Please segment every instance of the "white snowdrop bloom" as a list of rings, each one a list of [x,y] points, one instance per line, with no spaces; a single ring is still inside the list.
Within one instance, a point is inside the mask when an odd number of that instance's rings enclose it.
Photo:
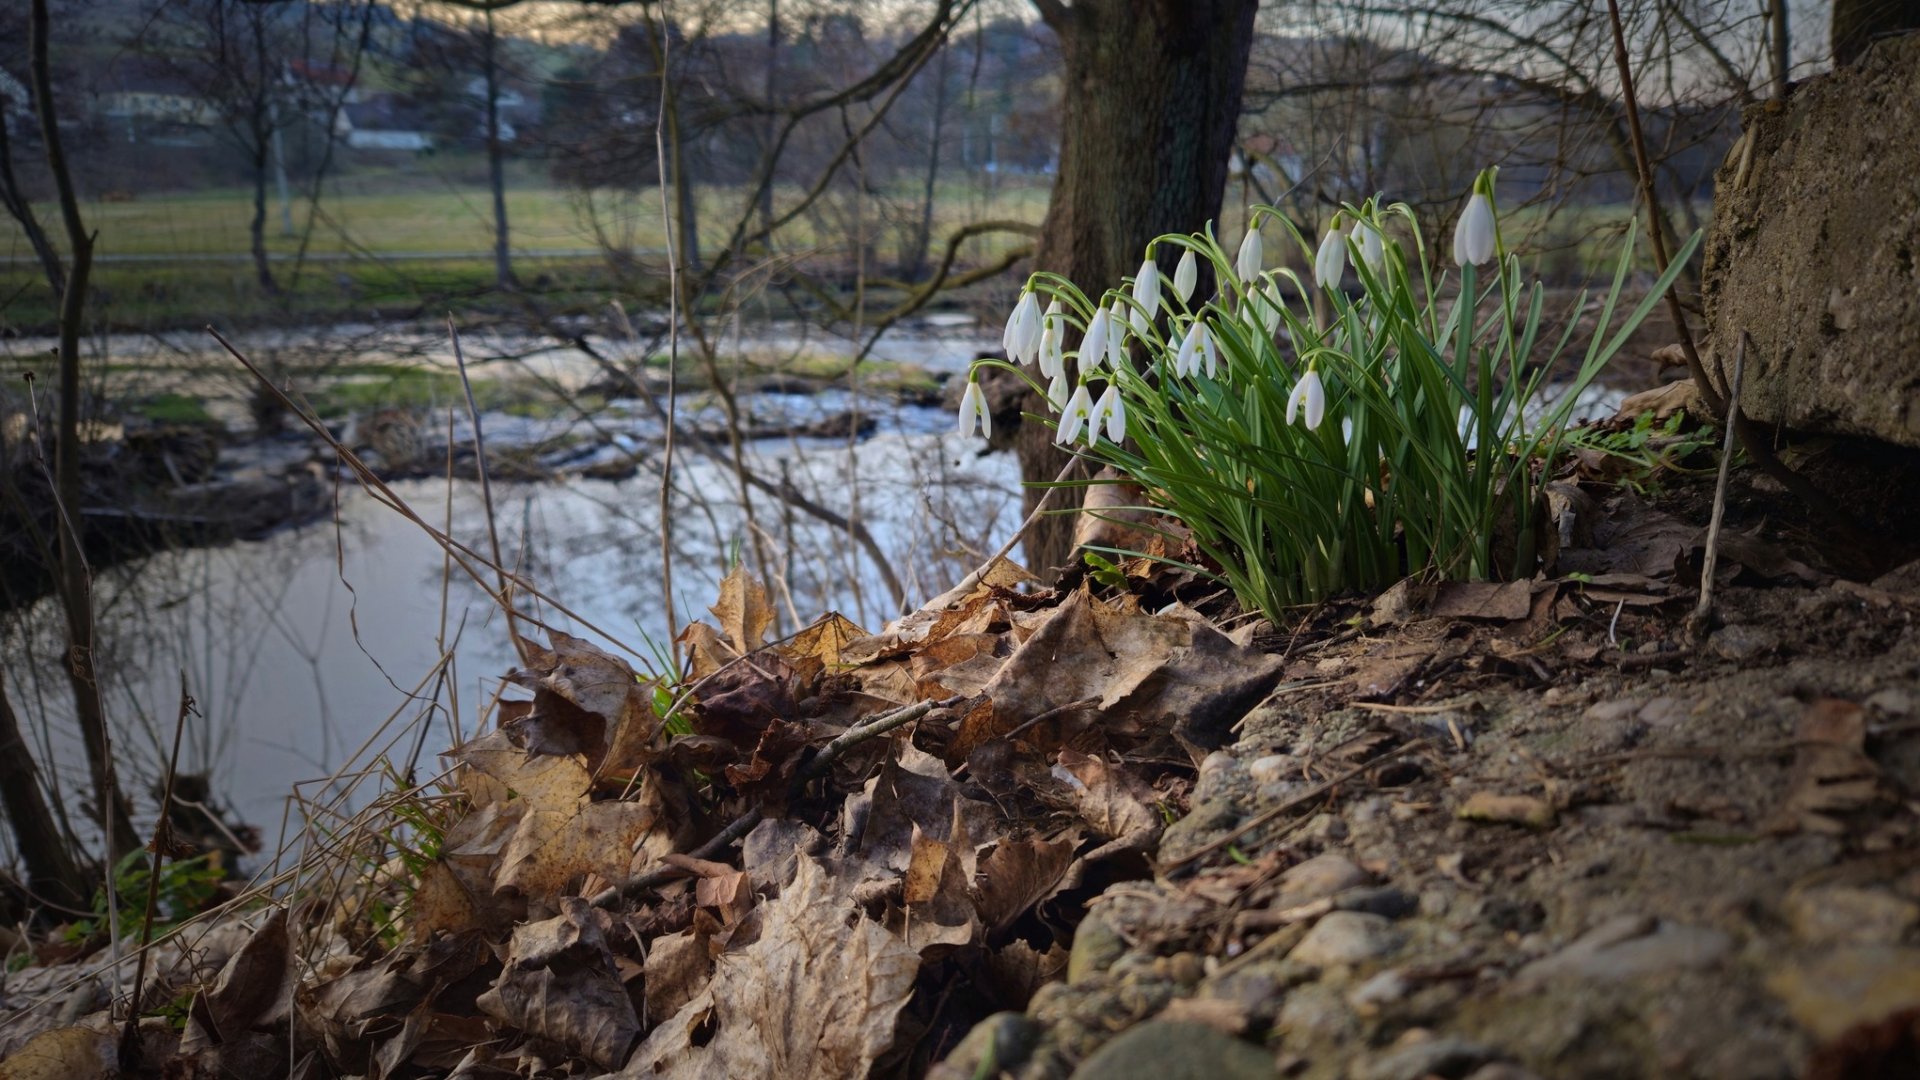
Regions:
[[[1054,412],[1061,412],[1066,407],[1070,393],[1065,372],[1061,371],[1054,375],[1048,389],[1047,395],[1048,401]]]
[[[1177,265],[1173,280],[1175,293],[1183,303],[1187,302],[1192,296],[1197,284],[1197,260],[1193,249],[1188,249],[1183,254]]]
[[[1108,439],[1117,444],[1125,440],[1126,418],[1124,402],[1116,384],[1110,382],[1106,390],[1094,405],[1086,440],[1090,446],[1096,440],[1098,431],[1103,425]]]
[[[1314,279],[1317,286],[1325,288],[1334,288],[1338,286],[1344,273],[1347,254],[1346,236],[1337,225],[1327,232],[1316,254],[1314,266]]]
[[[1174,370],[1175,376],[1183,378],[1189,377],[1199,368],[1202,340],[1205,333],[1203,323],[1196,319],[1191,325],[1183,340],[1175,359]]]
[[[1129,320],[1135,337],[1145,339],[1153,321],[1159,313],[1161,276],[1156,263],[1152,258],[1144,259],[1136,275],[1132,290],[1132,296],[1137,306],[1132,310]]]
[[[1109,338],[1112,332],[1111,317],[1105,308],[1097,309],[1090,320],[1078,354],[1079,373],[1082,378],[1100,366],[1107,352]]]
[[[1360,247],[1360,259],[1377,274],[1383,270],[1385,263],[1384,238],[1376,226],[1368,222],[1360,222],[1355,231]]]
[[[1454,260],[1458,266],[1482,265],[1494,258],[1496,243],[1496,224],[1491,200],[1487,195],[1476,191],[1471,197],[1456,226],[1453,245]]]
[[[1242,282],[1251,287],[1260,274],[1263,264],[1263,242],[1258,228],[1249,228],[1238,250],[1236,258],[1236,272]]]
[[[1064,356],[1060,341],[1061,330],[1058,324],[1049,320],[1042,333],[1038,353],[1038,362],[1039,370],[1043,378],[1052,379],[1059,375],[1064,367]]]
[[[1093,403],[1085,382],[1080,382],[1072,393],[1062,411],[1062,416],[1057,429],[1055,441],[1062,445],[1070,445],[1092,422]]]
[[[1303,411],[1305,424],[1308,430],[1316,430],[1324,418],[1326,404],[1324,387],[1316,369],[1310,367],[1295,386],[1288,399],[1285,415],[1285,423],[1292,424]]]
[[[1113,304],[1110,316],[1110,326],[1112,331],[1107,339],[1106,360],[1109,367],[1117,371],[1127,364],[1126,337],[1129,310],[1124,300],[1116,299]],[[1147,324],[1135,314],[1134,325],[1136,336],[1144,333]]]
[[[1023,365],[1034,361],[1037,357],[1042,329],[1040,309],[1033,293],[1029,291],[1024,294],[1009,319],[1003,338],[1003,346],[1012,362]]]
[[[963,392],[959,408],[957,429],[960,436],[965,437],[971,436],[977,427],[980,435],[991,438],[991,418],[984,395],[978,382],[970,378]]]
[[[1210,330],[1202,322],[1201,327],[1201,343],[1202,367],[1208,378],[1215,378],[1218,364],[1218,351]]]
[[[1260,312],[1261,325],[1266,334],[1270,337],[1277,333],[1282,321],[1284,306],[1279,280],[1270,278],[1262,293],[1263,302]]]

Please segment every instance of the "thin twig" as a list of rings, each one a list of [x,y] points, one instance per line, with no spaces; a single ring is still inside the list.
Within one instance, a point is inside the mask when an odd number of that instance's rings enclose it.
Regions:
[[[678,381],[680,253],[678,244],[684,240],[676,233],[668,196],[665,137],[671,90],[669,77],[670,37],[666,16],[662,12],[658,26],[660,94],[657,109],[655,137],[658,187],[668,260],[667,266],[669,287],[667,393],[665,435],[659,497],[662,574],[662,594],[666,618],[666,632],[676,675],[680,674],[681,654],[674,611],[671,494],[674,463]],[[676,143],[676,183],[685,183],[677,174],[682,147]]]
[[[920,719],[936,708],[951,707],[966,699],[957,695],[945,699],[920,702],[891,711],[850,729],[833,740],[794,777],[790,789],[796,792],[809,782],[825,774],[836,761],[855,746]],[[684,875],[686,871],[676,866],[660,866],[621,886],[606,888],[590,899],[594,907],[608,907],[624,897],[635,897]],[[708,859],[747,835],[764,817],[764,806],[756,806],[741,815],[720,832],[688,854],[691,858]]]
[[[162,868],[175,843],[171,828],[171,814],[180,746],[187,717],[197,709],[188,691],[186,672],[181,669],[179,705],[174,736],[157,818],[150,847],[152,857],[134,980],[126,1023],[119,1046],[120,1070],[131,1073],[140,1069],[140,1042],[138,1030],[150,944]]]
[[[480,413],[473,393],[460,339],[452,314],[447,314],[447,326],[472,425],[477,474],[481,491],[493,561],[497,571],[500,599],[510,640],[523,664],[527,663],[529,655],[526,643],[518,629],[512,590],[504,569],[505,565],[498,534]]]
[[[1025,534],[1044,514],[1053,495],[1079,465],[1079,457],[1072,457],[1052,483],[1045,488],[1029,514],[994,554],[952,588],[922,606],[921,611],[942,608],[972,592],[997,564],[1003,561]]]
[[[1102,700],[1098,697],[1090,697],[1068,703],[1042,712],[1018,725],[997,738],[1009,740],[1045,721],[1098,704]]]
[[[1718,541],[1723,521],[1735,436],[1734,425],[1728,423],[1724,437],[1703,561],[1699,600],[1688,622],[1688,629],[1697,640],[1705,635],[1710,620],[1718,556]],[[1742,386],[1747,336],[1743,330],[1736,351],[1734,368],[1728,400],[1729,414],[1737,413]]]

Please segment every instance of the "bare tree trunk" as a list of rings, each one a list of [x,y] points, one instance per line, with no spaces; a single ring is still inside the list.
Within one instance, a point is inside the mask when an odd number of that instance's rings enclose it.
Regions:
[[[1831,47],[1835,66],[1851,63],[1867,50],[1876,36],[1920,28],[1920,0],[1833,0],[1831,20]]]
[[[17,849],[26,869],[28,886],[34,896],[64,906],[84,909],[91,890],[60,831],[43,796],[36,769],[5,690],[4,671],[0,669],[0,802],[12,827]]]
[[[139,844],[131,824],[129,810],[115,779],[104,707],[94,668],[94,642],[90,577],[83,550],[79,454],[80,337],[94,241],[85,228],[62,143],[53,102],[49,58],[50,19],[46,0],[32,0],[30,62],[36,110],[42,131],[49,171],[54,179],[72,262],[61,297],[59,331],[59,413],[56,452],[56,489],[65,519],[60,531],[60,578],[62,603],[68,629],[67,671],[90,767],[98,811],[107,822],[108,865]]]
[[[1219,214],[1240,107],[1258,0],[1073,0],[1033,0],[1060,40],[1065,63],[1060,161],[1035,260],[1035,269],[1059,272],[1093,296],[1117,284],[1136,268],[1148,240],[1164,232],[1197,230]],[[1052,480],[1066,463],[1044,425],[1022,424],[1015,436],[1024,481],[1031,485]],[[1043,516],[1026,538],[1027,562],[1036,569],[1061,565],[1071,554],[1072,521],[1066,516]],[[1029,485],[1025,499],[1030,513],[1043,491]]]
[[[11,160],[11,147],[5,121],[7,103],[4,94],[0,94],[0,204],[19,225],[42,268],[54,296],[61,296],[65,286],[65,274],[59,256],[45,230],[34,213],[30,201],[20,186]]]
[[[509,224],[504,192],[504,165],[499,116],[499,71],[497,61],[497,40],[493,11],[490,7],[486,12],[483,45],[485,87],[486,135],[490,185],[495,223],[494,254],[497,286],[502,289],[512,289],[518,287],[512,269],[509,245]]]
[[[768,37],[763,89],[763,98],[769,105],[775,100],[777,63],[781,38],[779,18],[779,0],[768,0]],[[768,230],[770,243],[774,220],[773,187],[770,182],[759,190],[759,208],[763,229]],[[777,118],[773,110],[769,109],[763,119],[762,153],[770,153],[775,141]]]
[[[678,244],[683,272],[698,273],[702,266],[693,173],[687,159],[686,147],[679,121],[677,97],[670,95],[667,109],[668,143],[672,164],[672,181],[675,191],[675,210],[679,228]]]
[[[903,276],[907,281],[918,281],[925,270],[933,223],[936,191],[942,156],[942,141],[947,102],[950,50],[943,44],[935,74],[936,80],[927,167],[924,184],[921,213],[910,254],[904,259]]]
[[[268,144],[263,140],[257,144],[253,165],[253,211],[249,224],[250,250],[260,288],[268,295],[278,295],[279,288],[273,275],[264,235],[267,215],[268,157]]]

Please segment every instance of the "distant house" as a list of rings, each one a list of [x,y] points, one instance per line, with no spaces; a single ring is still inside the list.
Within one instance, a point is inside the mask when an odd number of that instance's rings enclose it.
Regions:
[[[353,149],[409,152],[432,151],[434,143],[423,117],[416,109],[392,94],[369,94],[359,101],[345,105],[338,114],[334,134]]]
[[[293,59],[286,62],[283,81],[294,91],[296,99],[308,108],[322,108],[336,101],[349,105],[360,103],[364,99],[360,89],[355,84],[355,74],[350,70],[300,59]]]
[[[125,58],[107,69],[93,86],[91,111],[110,131],[123,132],[128,142],[197,143],[207,138],[207,132],[221,121],[219,108],[178,77],[161,68]]]

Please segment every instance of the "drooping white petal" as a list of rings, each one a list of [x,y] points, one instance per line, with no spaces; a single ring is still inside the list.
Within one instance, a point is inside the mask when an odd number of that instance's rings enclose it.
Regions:
[[[1174,367],[1175,375],[1182,378],[1191,376],[1198,367],[1204,324],[1196,319],[1191,325],[1176,356]]]
[[[1148,321],[1158,316],[1159,311],[1161,276],[1156,262],[1152,258],[1144,259],[1136,276],[1132,291],[1132,295],[1137,304],[1144,310],[1144,316]]]
[[[1063,369],[1063,353],[1060,342],[1060,328],[1053,320],[1048,320],[1040,341],[1038,361],[1039,370],[1043,378],[1051,379],[1057,376]]]
[[[1125,436],[1125,407],[1116,384],[1109,383],[1105,391],[1094,405],[1088,439],[1090,445],[1096,440],[1099,429],[1104,426],[1108,439],[1116,443],[1123,441]]]
[[[1116,299],[1111,309],[1110,322],[1111,331],[1107,341],[1106,362],[1115,371],[1127,364],[1126,341],[1127,316],[1129,309],[1124,300]],[[1133,323],[1135,336],[1143,336],[1147,328],[1147,322],[1136,311]]]
[[[1285,423],[1292,424],[1304,412],[1305,425],[1310,430],[1315,430],[1324,418],[1326,405],[1324,387],[1316,369],[1309,368],[1296,385],[1289,396],[1285,413]]]
[[[1048,389],[1047,398],[1050,405],[1055,412],[1061,412],[1067,404],[1069,396],[1068,382],[1065,373],[1062,371],[1054,375]]]
[[[1263,242],[1258,229],[1250,228],[1243,239],[1236,257],[1236,272],[1242,282],[1250,284],[1256,280],[1260,273],[1263,265]]]
[[[1105,356],[1111,331],[1111,315],[1103,308],[1096,310],[1089,323],[1078,354],[1079,371],[1082,378],[1099,367]]]
[[[1310,369],[1302,381],[1307,385],[1304,401],[1304,421],[1308,430],[1316,430],[1324,419],[1326,407],[1324,386],[1316,370]]]
[[[1056,435],[1056,442],[1062,445],[1069,445],[1091,424],[1092,412],[1092,399],[1083,381],[1078,384],[1063,409]]]
[[[1174,291],[1183,303],[1187,302],[1192,296],[1197,283],[1197,260],[1193,249],[1188,249],[1183,254],[1177,265],[1173,279]]]
[[[1376,226],[1367,222],[1361,222],[1356,227],[1355,234],[1360,246],[1360,256],[1363,262],[1377,274],[1384,268],[1385,259],[1384,238]]]
[[[1496,226],[1491,200],[1484,194],[1476,192],[1471,197],[1457,224],[1454,236],[1453,253],[1456,264],[1463,267],[1467,265],[1482,265],[1493,258],[1496,245]]]
[[[1315,256],[1314,277],[1316,286],[1327,288],[1337,287],[1344,272],[1347,253],[1345,236],[1339,228],[1329,229]]]
[[[1041,313],[1035,296],[1031,291],[1025,292],[1010,319],[1002,341],[1010,360],[1021,365],[1033,362],[1037,357],[1041,331]]]
[[[1266,334],[1270,337],[1276,333],[1282,320],[1284,304],[1278,279],[1270,279],[1263,291],[1263,306],[1261,310],[1261,321]]]
[[[1200,324],[1201,328],[1202,366],[1208,378],[1216,378],[1217,364],[1217,349],[1211,332],[1204,324]]]
[[[959,408],[958,423],[958,432],[963,438],[972,435],[977,427],[983,437],[991,437],[991,419],[981,387],[977,382],[970,380],[964,389]]]

